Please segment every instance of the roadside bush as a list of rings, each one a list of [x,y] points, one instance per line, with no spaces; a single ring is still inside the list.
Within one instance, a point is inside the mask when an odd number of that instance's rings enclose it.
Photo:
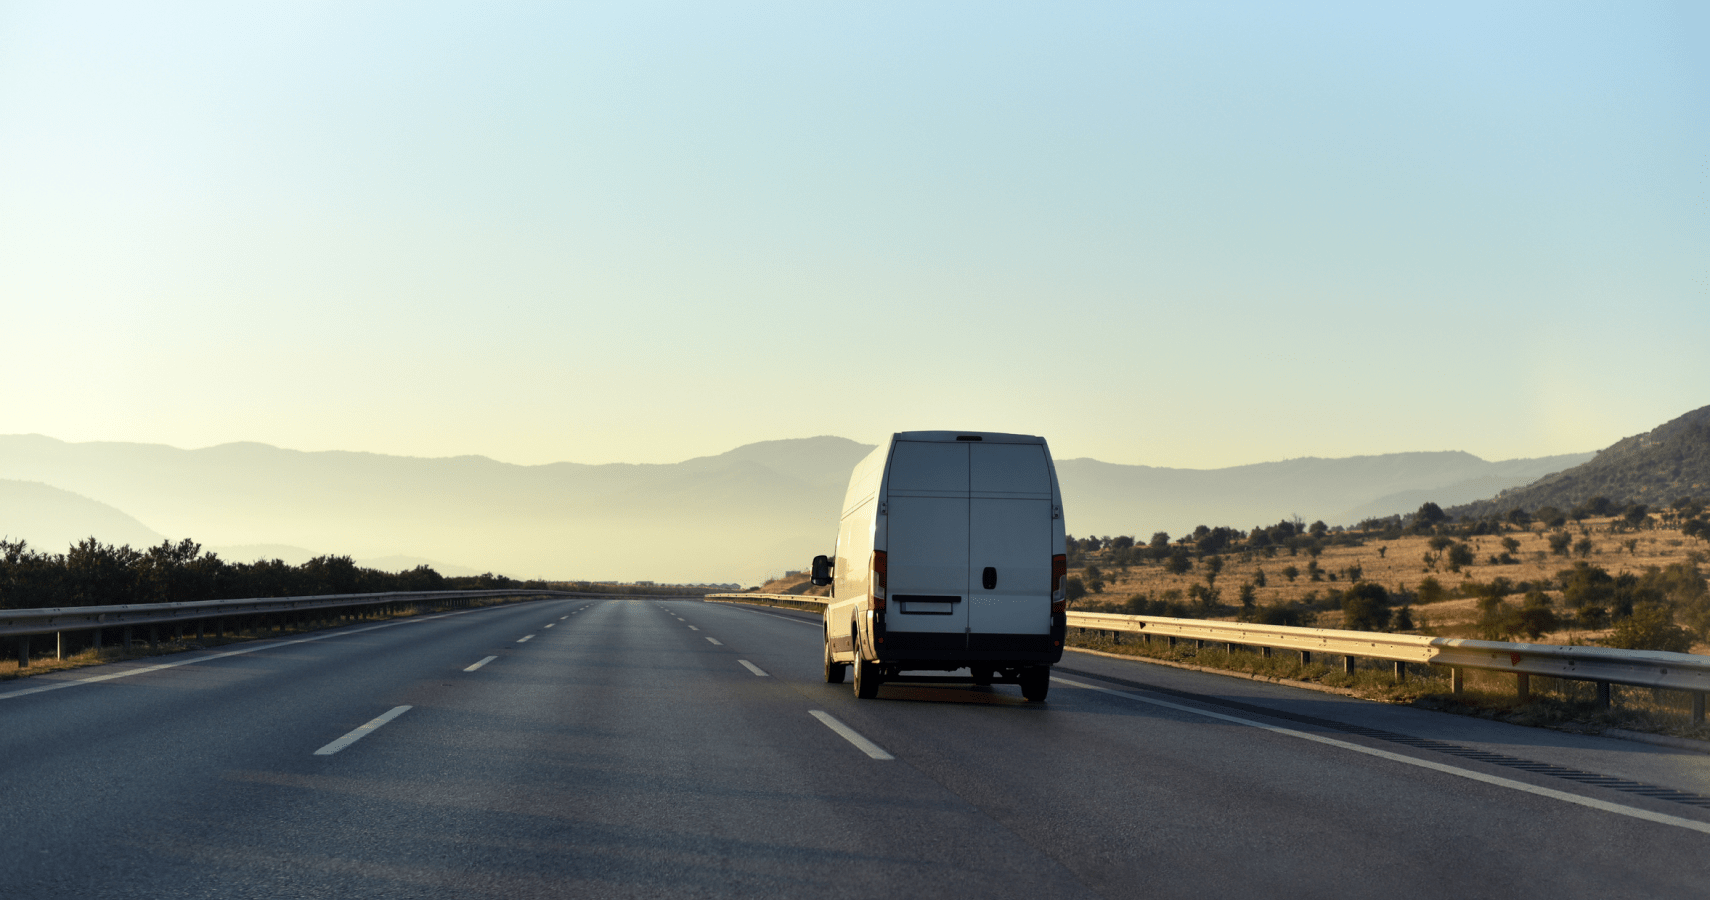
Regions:
[[[1692,634],[1675,624],[1672,610],[1659,603],[1643,603],[1635,606],[1631,615],[1617,622],[1611,635],[1602,641],[1604,646],[1625,649],[1688,652],[1692,644]]]
[[[1378,584],[1370,582],[1360,582],[1341,594],[1343,617],[1343,627],[1350,630],[1369,631],[1378,631],[1388,627],[1391,618],[1390,599],[1387,590]]]
[[[1298,606],[1291,604],[1279,604],[1260,609],[1255,615],[1253,621],[1259,624],[1300,627],[1304,625],[1305,619],[1304,611]]]

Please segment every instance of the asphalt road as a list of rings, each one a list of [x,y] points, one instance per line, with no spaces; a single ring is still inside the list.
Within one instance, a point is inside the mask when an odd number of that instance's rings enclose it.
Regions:
[[[1710,895],[1710,796],[1710,756],[1368,703],[1232,678],[1070,653],[1045,704],[1025,703],[1016,688],[886,685],[872,702],[820,681],[820,628],[812,615],[693,601],[542,601],[322,632],[312,637],[0,683],[0,889],[21,897],[863,897],[1686,897]]]

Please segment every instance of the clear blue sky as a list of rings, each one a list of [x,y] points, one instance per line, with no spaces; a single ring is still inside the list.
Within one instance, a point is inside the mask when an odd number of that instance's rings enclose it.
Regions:
[[[870,442],[894,430],[949,427],[1047,434],[1058,456],[1201,468],[1294,457],[1458,448],[1492,459],[1592,450],[1710,402],[1710,29],[1701,3],[848,4],[6,3],[0,13],[0,432],[202,446],[234,440],[427,456],[478,453],[513,462],[669,462],[759,440],[833,433]]]

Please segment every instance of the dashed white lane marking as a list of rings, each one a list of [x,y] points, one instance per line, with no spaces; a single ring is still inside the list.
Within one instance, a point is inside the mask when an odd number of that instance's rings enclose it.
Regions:
[[[1669,825],[1710,834],[1710,824],[1573,794],[1429,760],[1418,758],[1218,712],[1177,704],[1132,693],[1083,683],[1053,676],[1052,680],[1067,686],[1091,690],[1130,700],[1251,727],[1468,779],[1655,823]]]
[[[893,756],[880,747],[829,714],[820,710],[810,710],[809,714],[872,758],[878,760],[895,760]]]
[[[337,753],[383,726],[412,708],[410,705],[400,705],[373,719],[336,740],[316,750],[313,754],[325,756]]]
[[[531,634],[520,638],[515,642],[520,643],[527,642],[537,635]]]
[[[691,625],[687,626],[691,630],[699,631],[698,627]]]
[[[479,669],[485,665],[497,659],[497,656],[488,656],[465,668],[463,672],[473,672]]]
[[[749,661],[739,659],[738,663],[744,667],[756,676],[761,677],[769,677],[768,673],[764,671]]]
[[[562,621],[567,619],[568,618],[568,614],[560,617],[559,621]]]
[[[722,643],[715,638],[709,636],[705,638],[711,643],[718,646],[722,646]]]
[[[544,626],[544,628],[548,628],[555,627],[553,626],[557,623],[549,623]]]

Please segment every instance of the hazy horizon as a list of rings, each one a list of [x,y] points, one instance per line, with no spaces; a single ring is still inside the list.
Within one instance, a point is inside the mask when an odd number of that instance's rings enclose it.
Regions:
[[[504,465],[532,468],[565,464],[580,466],[667,466],[713,457],[754,445],[828,437],[850,441],[872,447],[878,444],[834,434],[798,435],[749,441],[708,453],[656,461],[613,460],[595,463],[571,459],[558,459],[539,462],[518,462],[480,453],[449,454],[436,456],[339,447],[316,449],[286,446],[255,440],[235,440],[200,446],[182,446],[166,442],[94,439],[83,441],[68,440],[54,435],[33,432],[22,434],[0,434],[0,438],[13,437],[38,437],[68,444],[126,444],[167,447],[175,450],[194,451],[251,445],[296,453],[314,454],[318,453],[368,455],[427,460],[482,459]],[[1602,446],[1564,453],[1542,454],[1492,459],[1458,448],[1449,447],[1390,451],[1386,453],[1255,458],[1216,466],[1167,466],[1138,461],[1129,462],[1053,454],[1058,461],[1087,460],[1114,465],[1194,471],[1209,471],[1311,459],[1340,460],[1422,453],[1463,453],[1483,461],[1492,463],[1529,460],[1596,452]],[[1610,442],[1633,435],[1621,435]]]
[[[404,557],[522,577],[754,583],[828,550],[850,471],[870,446],[834,436],[756,442],[672,464],[520,466],[474,456],[431,458],[339,451],[302,452],[249,441],[198,449],[120,442],[70,443],[39,435],[0,435],[0,534],[29,539],[43,549],[94,534],[105,542],[143,544],[188,537],[209,548],[270,547],[302,558],[327,553],[371,560]],[[1207,470],[1148,467],[1080,458],[1057,460],[1071,533],[1148,535],[1160,529],[1179,535],[1202,523],[1246,528],[1296,515],[1342,524],[1412,510],[1425,498],[1446,505],[1480,499],[1581,462],[1592,454],[1492,462],[1453,450],[1332,459],[1306,458]]]

